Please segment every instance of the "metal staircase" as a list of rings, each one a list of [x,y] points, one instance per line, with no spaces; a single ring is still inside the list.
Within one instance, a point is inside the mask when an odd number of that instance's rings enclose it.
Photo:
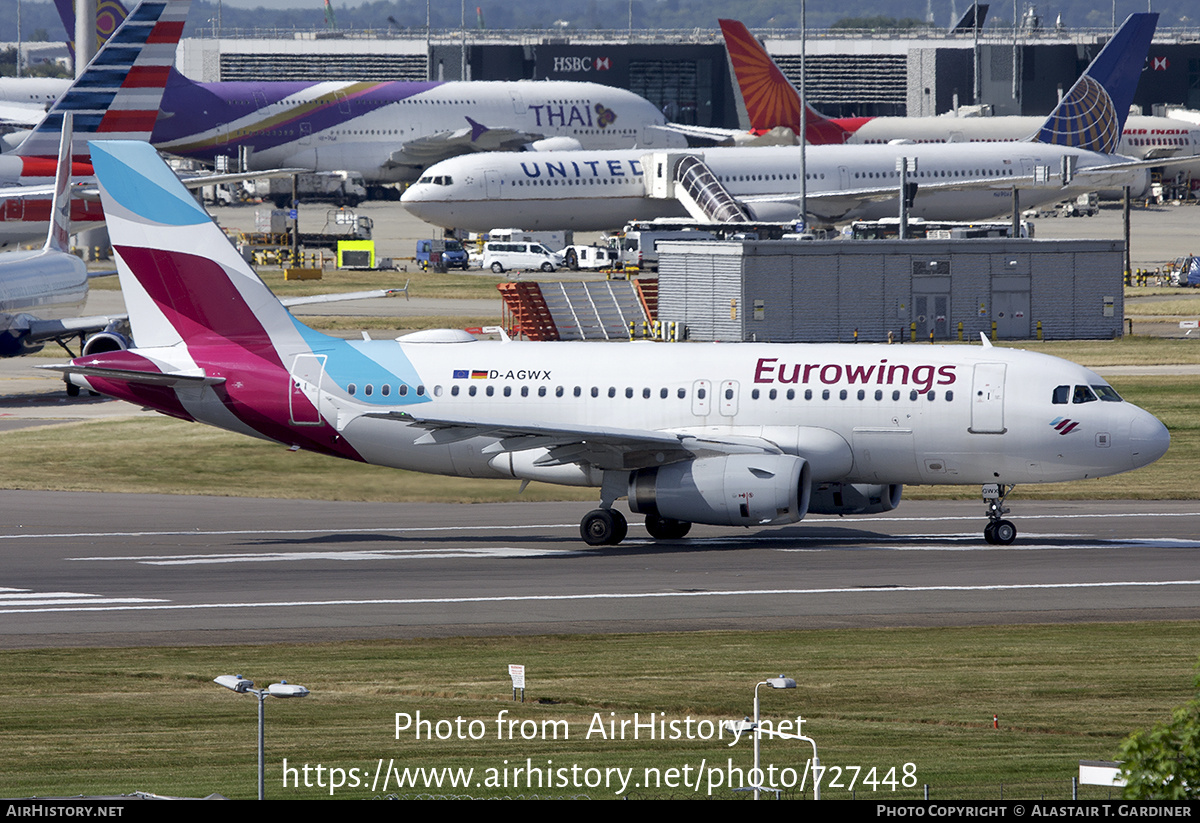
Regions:
[[[689,154],[679,159],[675,167],[675,195],[692,217],[698,220],[720,223],[738,223],[751,221],[751,216],[746,208],[729,192],[700,158]]]

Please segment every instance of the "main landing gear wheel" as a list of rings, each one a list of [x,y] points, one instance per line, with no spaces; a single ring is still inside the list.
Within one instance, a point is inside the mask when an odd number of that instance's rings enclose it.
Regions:
[[[998,545],[1011,545],[1015,540],[1017,532],[1015,525],[1011,521],[1005,520],[998,521],[989,523],[984,530],[984,535],[985,539],[989,544]]]
[[[692,524],[688,522],[665,518],[655,515],[645,515],[645,527],[650,536],[658,540],[669,540],[682,538],[689,532]]]
[[[590,512],[582,519],[580,527],[581,538],[589,545],[594,546],[619,544],[627,535],[628,527],[626,519],[620,512],[613,509],[597,509]]]

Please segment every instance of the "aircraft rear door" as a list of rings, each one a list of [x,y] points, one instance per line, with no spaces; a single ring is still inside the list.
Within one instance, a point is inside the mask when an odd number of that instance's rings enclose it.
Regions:
[[[972,387],[971,433],[985,433],[989,434],[1004,433],[1004,400],[1006,363],[980,363],[975,366]]]
[[[295,425],[320,425],[323,421],[320,414],[321,387],[327,355],[302,354],[295,357],[291,371],[289,385],[289,410],[291,423]]]

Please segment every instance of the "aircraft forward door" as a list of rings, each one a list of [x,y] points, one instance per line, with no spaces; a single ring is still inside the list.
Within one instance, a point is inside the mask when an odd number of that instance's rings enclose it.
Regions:
[[[499,172],[494,170],[488,170],[484,172],[486,195],[488,199],[498,199],[501,195],[501,187],[500,183]]]
[[[321,388],[327,355],[302,354],[296,356],[293,362],[289,382],[289,408],[290,422],[295,425],[321,425],[323,421],[320,414]]]
[[[980,363],[975,366],[973,375],[971,420],[970,433],[997,434],[1005,432],[1004,415],[1004,398],[1006,365],[1002,363]]]

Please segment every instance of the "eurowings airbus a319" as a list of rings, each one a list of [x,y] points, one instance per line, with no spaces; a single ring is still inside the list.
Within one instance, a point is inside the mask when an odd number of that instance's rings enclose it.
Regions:
[[[393,340],[343,340],[312,331],[287,312],[148,145],[131,142],[95,142],[91,151],[138,348],[83,357],[53,368],[91,389],[170,415],[349,460],[446,475],[518,479],[599,488],[600,506],[582,517],[581,536],[590,545],[618,544],[627,534],[627,520],[613,503],[624,496],[655,539],[682,539],[692,523],[752,527],[799,522],[807,513],[862,514],[891,510],[900,502],[902,484],[981,484],[990,503],[985,539],[1010,544],[1017,534],[1003,501],[1013,484],[1100,477],[1145,466],[1165,454],[1170,436],[1151,414],[1125,401],[1096,373],[1058,358],[1013,349],[959,346],[484,342],[458,331],[419,332]]]
[[[1132,189],[1135,193],[1147,187],[1148,167],[1162,161],[1136,161],[1115,154],[1132,95],[1154,31],[1157,14],[1132,14],[1042,125],[1034,138],[1020,142],[884,145],[818,145],[805,148],[806,174],[801,178],[800,146],[721,148],[674,152],[561,152],[550,155],[477,155],[451,159],[432,166],[401,198],[406,208],[421,219],[442,227],[482,231],[503,223],[534,229],[604,230],[617,228],[632,220],[691,215],[693,219],[718,222],[867,219],[896,215],[900,179],[897,163],[904,157],[917,163],[906,181],[917,188],[909,216],[935,220],[976,220],[1011,214],[1015,189],[1023,207],[1059,201],[1082,191]],[[801,215],[801,179],[805,181],[807,215]]]

